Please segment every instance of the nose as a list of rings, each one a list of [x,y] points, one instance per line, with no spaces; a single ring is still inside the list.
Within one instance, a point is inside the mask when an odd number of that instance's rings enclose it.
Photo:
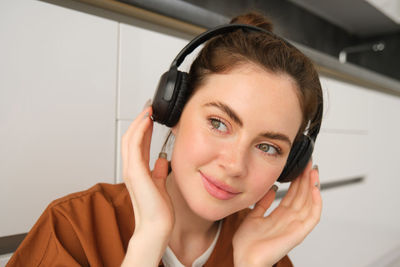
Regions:
[[[248,167],[248,152],[245,144],[238,142],[231,142],[224,145],[221,149],[219,155],[219,166],[225,171],[226,175],[233,177],[243,177],[247,175]]]

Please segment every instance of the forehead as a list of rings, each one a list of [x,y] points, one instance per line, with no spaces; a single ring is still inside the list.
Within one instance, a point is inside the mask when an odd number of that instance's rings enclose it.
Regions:
[[[251,127],[258,130],[271,130],[284,132],[293,140],[296,135],[301,123],[302,118],[297,88],[294,81],[288,75],[269,72],[259,67],[250,64],[246,64],[222,74],[211,74],[205,79],[204,83],[200,86],[191,100],[200,104],[205,104],[211,101],[219,101],[228,105],[242,118],[244,127]]]

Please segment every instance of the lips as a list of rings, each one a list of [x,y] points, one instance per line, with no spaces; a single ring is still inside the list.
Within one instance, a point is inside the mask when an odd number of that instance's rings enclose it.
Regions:
[[[204,187],[209,194],[218,199],[225,200],[227,200],[232,198],[241,193],[230,186],[217,180],[213,177],[207,176],[201,172],[200,172]]]

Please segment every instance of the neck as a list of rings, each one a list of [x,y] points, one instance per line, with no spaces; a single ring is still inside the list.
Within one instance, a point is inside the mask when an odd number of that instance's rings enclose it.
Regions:
[[[174,208],[175,216],[175,223],[169,244],[169,246],[174,253],[181,262],[184,263],[184,259],[195,259],[203,253],[210,246],[216,235],[218,227],[218,222],[209,221],[199,216],[191,210],[178,187],[175,181],[173,172],[171,172],[168,177],[166,186]],[[186,260],[187,264],[190,260]]]

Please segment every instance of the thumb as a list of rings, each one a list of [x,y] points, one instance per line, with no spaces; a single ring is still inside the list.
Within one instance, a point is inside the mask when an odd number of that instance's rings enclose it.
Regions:
[[[250,213],[249,216],[256,217],[263,217],[263,216],[269,207],[270,207],[274,200],[276,195],[276,192],[279,186],[273,185],[269,190],[262,198],[262,199],[258,201],[253,209]]]
[[[156,160],[154,168],[152,172],[152,176],[153,180],[158,187],[166,185],[165,184],[166,178],[168,174],[168,161],[166,158],[166,154],[164,153],[160,153],[159,158]]]

